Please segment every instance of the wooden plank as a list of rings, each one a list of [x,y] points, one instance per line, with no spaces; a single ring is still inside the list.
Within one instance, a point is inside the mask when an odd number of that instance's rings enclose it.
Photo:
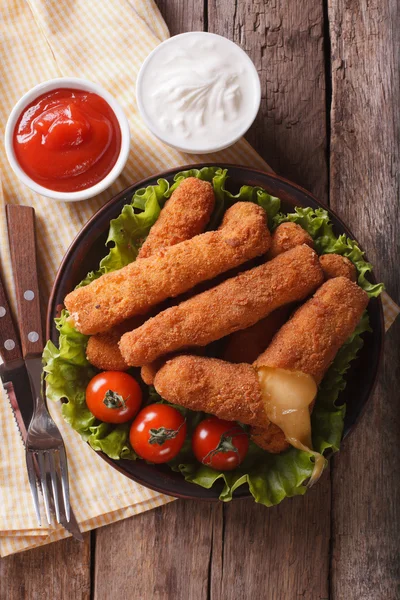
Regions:
[[[368,250],[369,259],[374,263],[378,276],[385,281],[390,294],[399,302],[399,232],[400,111],[398,98],[400,58],[400,23],[398,7],[389,0],[376,1],[360,0],[329,0],[329,21],[332,49],[332,76],[331,203]],[[400,341],[400,323],[396,323],[386,336],[385,360],[377,390],[360,424],[345,444],[342,452],[335,461],[333,472],[333,507],[332,539],[333,557],[331,581],[333,600],[370,600],[399,597],[400,565],[398,558],[400,547],[400,508],[398,496],[400,453],[399,444],[398,361]]]
[[[208,584],[213,536],[222,539],[222,506],[215,504],[190,501],[178,501],[173,503],[98,530],[96,534],[96,558],[94,596],[95,600],[108,600],[112,598],[129,598],[133,600],[174,600],[178,599],[193,600],[205,600],[209,597]]]
[[[90,533],[84,535],[84,542],[80,543],[70,538],[35,549],[7,557],[0,560],[0,600],[61,600],[65,599],[82,600],[90,600]]]
[[[233,503],[225,507],[223,566],[222,577],[212,584],[211,600],[236,600],[240,598],[262,598],[268,600],[298,599],[317,600],[328,598],[329,539],[330,519],[330,495],[329,474],[327,471],[318,484],[304,496],[288,500],[277,507],[269,508],[255,504],[252,500]]]
[[[167,24],[171,35],[175,35],[189,31],[203,31],[204,27],[204,17],[203,2],[200,0],[156,0],[156,3]]]
[[[307,188],[323,201],[327,199],[325,71],[323,45],[323,3],[310,0],[300,0],[288,3],[284,0],[265,1],[237,0],[209,0],[208,5],[209,30],[227,37],[239,44],[252,58],[260,75],[262,90],[262,105],[254,126],[246,137],[276,172]]]
[[[255,62],[261,78],[263,99],[260,115],[247,138],[276,171],[308,188],[323,201],[327,201],[326,125],[324,75],[323,36],[323,4],[305,0],[289,4],[281,0],[275,2],[223,1],[209,0],[209,30],[227,36],[242,46]],[[328,598],[329,545],[330,531],[330,480],[327,472],[323,479],[306,497],[287,500],[278,508],[268,509],[251,501],[234,503],[225,507],[222,571],[212,570],[211,600],[228,600],[253,596],[273,600],[302,598],[319,599]]]

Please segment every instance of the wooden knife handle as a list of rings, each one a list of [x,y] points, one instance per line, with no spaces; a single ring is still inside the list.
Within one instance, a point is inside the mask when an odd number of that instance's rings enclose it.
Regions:
[[[35,223],[35,213],[32,207],[13,205],[6,205],[6,212],[14,280],[16,287],[20,335],[23,357],[43,352],[43,341],[38,280],[37,271]]]
[[[7,363],[13,360],[22,359],[22,356],[19,341],[19,337],[15,328],[4,284],[0,274],[0,355],[4,362]]]

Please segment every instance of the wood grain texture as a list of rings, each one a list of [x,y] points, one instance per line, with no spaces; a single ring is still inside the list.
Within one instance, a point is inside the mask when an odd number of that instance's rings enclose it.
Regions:
[[[84,534],[84,542],[80,543],[70,538],[53,544],[0,559],[0,600],[90,600],[90,534]]]
[[[388,291],[396,301],[400,300],[398,257],[400,235],[399,206],[400,141],[399,137],[400,107],[399,101],[400,25],[398,4],[389,0],[378,1],[358,0],[329,0],[329,20],[332,50],[331,177],[330,193],[332,206],[349,225],[368,250],[369,259],[374,263],[378,277],[386,282]],[[399,436],[400,432],[399,373],[400,322],[396,322],[387,335],[384,364],[378,387],[366,413],[356,430],[344,445],[343,450],[333,463],[333,494],[331,600],[369,600],[400,598],[400,505],[399,501],[400,463]]]
[[[330,516],[330,496],[329,475],[327,471],[319,483],[304,497],[299,497],[286,501],[279,506],[267,509],[249,499],[225,506],[222,572],[218,583],[219,587],[211,596],[211,600],[232,600],[254,598],[269,600],[320,600],[328,598],[328,580],[329,558],[328,548]]]
[[[204,31],[204,18],[205,14],[203,0],[157,0],[156,3],[169,29],[171,35],[175,35],[189,31]]]
[[[96,534],[96,555],[94,589],[94,600],[108,600],[112,598],[128,598],[132,600],[207,600],[209,596],[209,571],[214,537],[222,538],[222,507],[215,504],[190,501],[179,501],[98,530]]]
[[[19,338],[9,303],[6,289],[0,273],[0,357],[6,362],[22,358],[22,354],[19,342]],[[12,347],[6,343],[10,341],[14,342],[14,347]]]
[[[323,3],[310,0],[300,0],[288,3],[284,0],[208,0],[208,15],[209,31],[224,35],[239,44],[252,58],[260,75],[262,92],[261,108],[255,123],[246,137],[277,173],[290,179],[310,190],[322,201],[327,201],[326,126],[325,72],[323,34]]]

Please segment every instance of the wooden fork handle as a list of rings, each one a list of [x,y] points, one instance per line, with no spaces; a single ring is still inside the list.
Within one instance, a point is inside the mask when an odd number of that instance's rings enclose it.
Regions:
[[[6,205],[6,212],[14,280],[16,287],[20,334],[22,351],[24,358],[34,354],[43,353],[43,340],[41,318],[39,290],[37,271],[35,223],[35,213],[32,207],[13,205]]]
[[[22,356],[17,331],[14,325],[13,319],[3,281],[0,274],[0,355],[5,363],[18,359],[22,359]]]

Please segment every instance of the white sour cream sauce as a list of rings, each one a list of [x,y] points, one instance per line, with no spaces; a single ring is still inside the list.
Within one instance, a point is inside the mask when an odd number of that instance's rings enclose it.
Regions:
[[[238,46],[224,37],[204,32],[193,32],[173,37],[160,45],[151,53],[144,63],[138,77],[137,88],[137,100],[142,117],[151,131],[164,142],[183,151],[202,153],[220,150],[234,143],[245,133],[252,123],[259,109],[261,95],[259,77],[254,65],[245,52]]]

